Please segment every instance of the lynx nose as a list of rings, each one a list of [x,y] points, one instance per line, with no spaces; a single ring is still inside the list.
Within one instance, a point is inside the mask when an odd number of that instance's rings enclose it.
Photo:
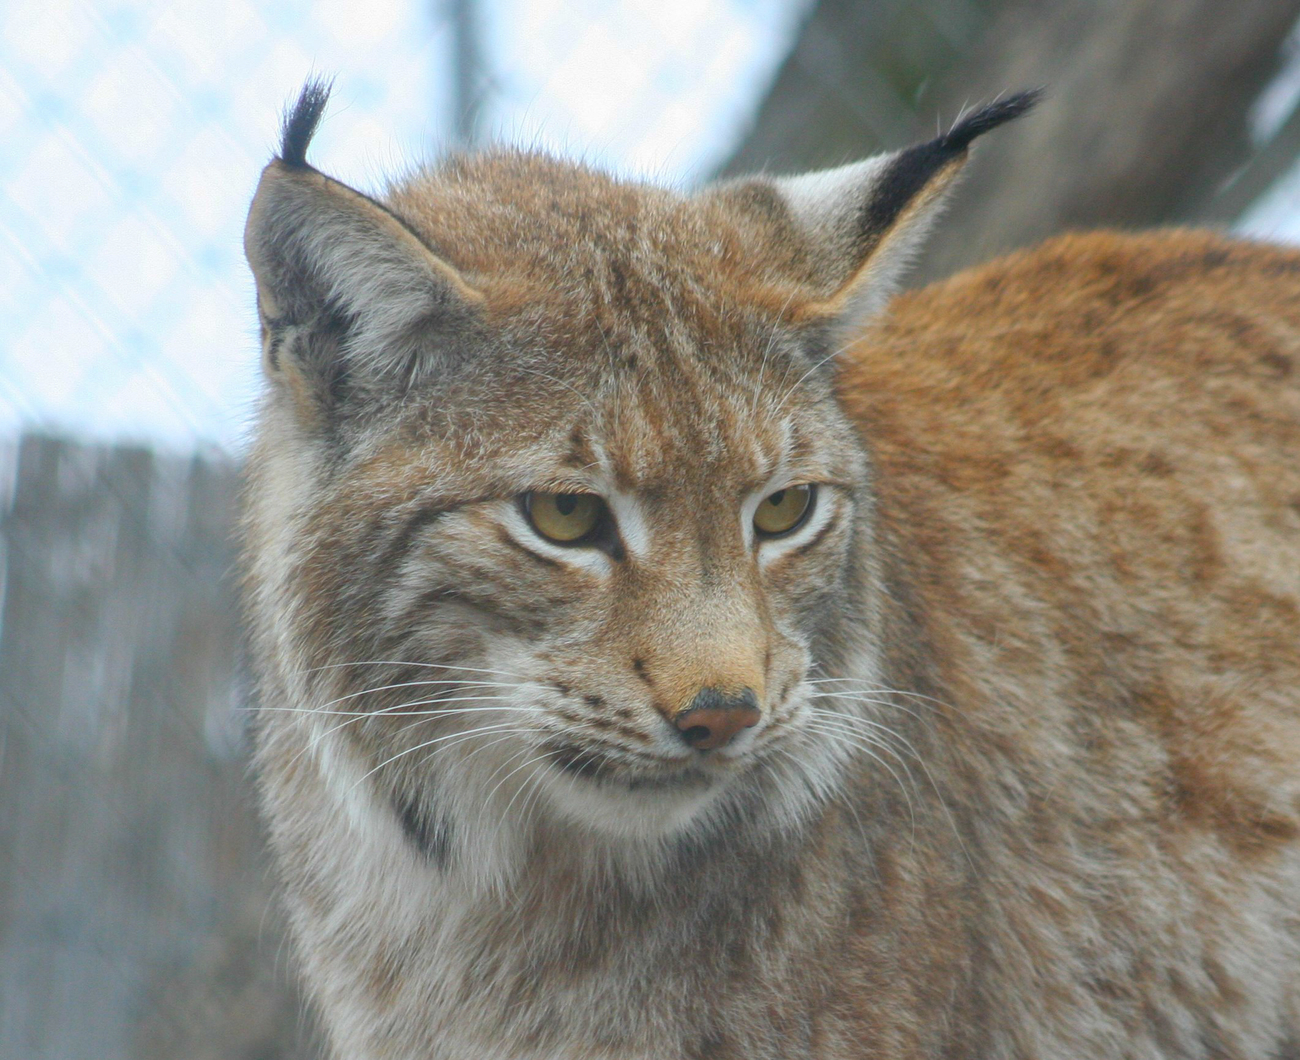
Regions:
[[[755,692],[750,687],[732,695],[713,688],[705,688],[697,694],[688,706],[674,717],[673,722],[685,743],[698,750],[713,750],[725,746],[741,731],[756,724],[761,717]]]

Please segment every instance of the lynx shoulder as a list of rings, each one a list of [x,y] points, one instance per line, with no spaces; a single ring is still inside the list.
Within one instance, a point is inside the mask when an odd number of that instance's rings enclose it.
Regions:
[[[267,381],[244,495],[244,594],[259,683],[255,736],[260,792],[303,972],[337,1056],[357,1060],[786,1060],[1292,1056],[1300,1027],[1300,253],[1194,232],[1071,235],[897,298],[896,279],[937,213],[975,138],[1029,108],[1030,95],[985,107],[934,141],[828,172],[716,184],[684,196],[536,154],[504,151],[449,159],[370,197],[329,178],[306,161],[326,91],[307,86],[250,208],[245,247],[257,281]]]

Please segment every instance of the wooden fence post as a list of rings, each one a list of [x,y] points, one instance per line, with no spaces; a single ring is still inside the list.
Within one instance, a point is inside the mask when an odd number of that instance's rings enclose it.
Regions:
[[[301,1003],[292,984],[248,782],[243,732],[248,683],[242,663],[233,585],[231,529],[238,473],[228,459],[158,456],[141,448],[87,446],[36,435],[0,449],[0,542],[3,546],[0,625],[0,1056],[68,1060],[229,1060],[312,1055]]]

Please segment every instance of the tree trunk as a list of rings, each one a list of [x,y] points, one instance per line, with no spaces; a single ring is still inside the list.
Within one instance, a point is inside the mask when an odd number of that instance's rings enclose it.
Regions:
[[[1025,87],[1044,85],[1049,95],[1034,113],[980,143],[951,211],[936,228],[917,279],[931,279],[1068,228],[1107,226],[1133,227],[1189,221],[1228,220],[1243,207],[1242,188],[1262,186],[1294,157],[1289,151],[1259,151],[1249,138],[1248,110],[1279,67],[1282,44],[1300,16],[1300,0],[1055,0],[1049,3],[1021,0],[1004,4],[963,60],[951,64],[934,90],[925,92],[912,138],[934,135],[934,115],[951,122],[962,107]],[[806,126],[816,123],[818,98],[805,89],[801,98],[775,99],[776,91],[790,90],[790,65],[815,66],[808,46],[843,28],[845,0],[827,0],[817,10],[736,162],[752,164],[754,154],[779,131],[773,119],[801,115]],[[808,163],[825,164],[810,136],[799,143]],[[844,130],[819,130],[817,143],[840,144]]]

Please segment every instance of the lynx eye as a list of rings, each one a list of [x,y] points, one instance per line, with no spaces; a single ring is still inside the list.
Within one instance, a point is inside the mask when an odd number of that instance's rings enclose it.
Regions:
[[[767,496],[758,506],[753,518],[754,528],[761,537],[773,537],[789,533],[802,524],[812,509],[815,496],[815,487],[809,484],[786,487]]]
[[[534,530],[545,539],[560,544],[582,544],[600,525],[605,509],[604,503],[596,494],[531,492],[523,496],[523,508]]]

